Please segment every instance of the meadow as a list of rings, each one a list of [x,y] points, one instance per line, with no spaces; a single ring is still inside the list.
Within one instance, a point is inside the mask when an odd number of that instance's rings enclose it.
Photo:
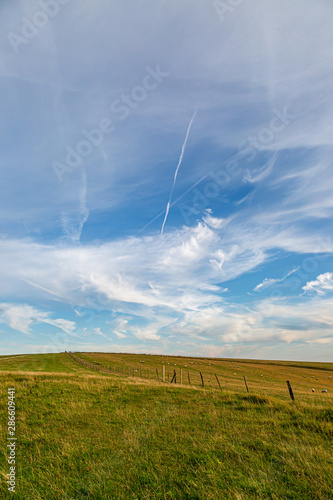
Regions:
[[[1,411],[1,476],[0,499],[18,498],[23,500],[92,499],[176,499],[206,500],[233,499],[310,499],[333,499],[333,397],[333,364],[211,359],[127,354],[87,353],[74,354],[81,360],[96,366],[97,370],[82,365],[65,353],[0,357]],[[9,467],[7,461],[7,390],[10,386],[16,388],[16,493],[8,492],[6,481]],[[285,380],[290,380],[296,400],[291,401]],[[175,369],[177,373],[177,384],[169,384]],[[161,376],[165,364],[165,383]],[[247,393],[244,381],[245,375],[249,389]],[[202,388],[200,372],[205,380]],[[108,374],[98,369],[112,370]]]

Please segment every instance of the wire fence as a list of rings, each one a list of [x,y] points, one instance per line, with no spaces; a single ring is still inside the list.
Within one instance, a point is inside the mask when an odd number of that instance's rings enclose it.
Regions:
[[[269,388],[285,392],[287,388],[292,402],[295,398],[293,389],[289,380],[286,380],[286,386],[282,387],[282,384],[272,383],[268,381],[249,379],[244,375],[240,377],[227,377],[226,374],[220,374],[213,372],[208,373],[200,370],[187,369],[182,367],[172,367],[163,363],[159,368],[150,366],[143,366],[103,364],[97,361],[91,362],[83,359],[83,354],[79,355],[66,351],[66,353],[76,362],[87,368],[98,372],[110,374],[122,377],[130,377],[155,381],[166,384],[199,387],[221,391],[225,390],[253,392],[261,391]],[[327,393],[325,389],[318,392]],[[309,388],[305,391],[308,392]]]

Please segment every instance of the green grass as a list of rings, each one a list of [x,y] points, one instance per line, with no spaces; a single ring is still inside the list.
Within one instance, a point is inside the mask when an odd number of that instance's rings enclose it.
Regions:
[[[21,500],[93,499],[178,499],[298,499],[333,499],[333,415],[331,394],[307,394],[307,386],[297,390],[298,382],[303,384],[303,372],[324,376],[331,370],[313,367],[248,363],[247,376],[254,381],[259,372],[267,378],[248,395],[237,378],[233,379],[236,390],[173,386],[152,380],[114,376],[88,370],[63,353],[28,356],[0,357],[1,410],[1,476],[0,499],[12,498],[4,482],[8,467],[6,459],[6,421],[7,387],[16,387],[17,419],[17,493],[13,496]],[[116,356],[119,363],[134,363],[150,358],[150,367],[161,366],[162,357],[121,355],[89,354],[87,360],[109,361]],[[285,387],[285,375],[296,386],[297,401],[292,402]],[[227,379],[234,361],[223,361],[219,373]],[[236,366],[245,366],[246,362],[236,361]],[[203,366],[208,373],[210,360]],[[189,364],[189,360],[182,358],[182,364]],[[283,390],[278,388],[284,382]]]
[[[66,353],[60,353],[58,354],[46,354],[1,356],[0,357],[0,371],[5,371],[18,372],[16,371],[50,372],[77,373],[80,366],[73,363]]]

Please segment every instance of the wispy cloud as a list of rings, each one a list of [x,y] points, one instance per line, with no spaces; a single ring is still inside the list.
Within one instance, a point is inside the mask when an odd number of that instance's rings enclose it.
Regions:
[[[84,225],[87,221],[89,217],[89,211],[87,205],[87,184],[86,173],[82,168],[82,182],[81,186],[79,190],[79,212],[78,216],[70,216],[64,212],[62,215],[61,220],[64,234],[66,238],[70,241],[74,243],[79,243]]]
[[[52,319],[50,312],[44,312],[37,309],[36,308],[26,304],[22,304],[0,303],[0,321],[8,325],[14,330],[21,332],[27,335],[32,335],[31,328],[35,325],[41,323],[52,325],[60,329],[64,332],[70,335],[74,333],[76,326],[75,322],[60,318]]]
[[[278,155],[276,152],[271,159],[266,163],[265,163],[263,167],[256,169],[251,172],[248,169],[245,175],[243,180],[248,182],[251,183],[258,183],[265,179],[271,172],[273,169],[276,163]]]
[[[95,328],[93,330],[93,334],[99,336],[103,336],[101,337],[107,338],[107,335],[106,337],[105,333],[102,332],[100,327]]]
[[[294,269],[286,274],[286,275],[279,279],[266,278],[252,290],[256,291],[261,291],[277,283],[283,282],[283,281],[298,270],[299,270],[299,267],[298,267]]]

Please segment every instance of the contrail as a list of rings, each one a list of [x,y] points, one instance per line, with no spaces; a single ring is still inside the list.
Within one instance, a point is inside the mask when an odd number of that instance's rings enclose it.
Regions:
[[[182,162],[185,150],[189,135],[192,125],[197,113],[198,107],[196,107],[193,114],[187,129],[186,136],[184,142],[182,146],[181,152],[176,170],[174,175],[174,179],[172,187],[167,205],[164,219],[161,230],[161,234],[163,234],[165,224],[169,213],[170,205],[175,185],[177,178],[178,172]]]
[[[79,213],[77,217],[70,218],[65,212],[62,213],[61,220],[64,233],[66,237],[74,243],[79,243],[82,231],[85,223],[89,217],[89,211],[86,200],[87,194],[87,184],[86,173],[82,168],[82,185],[79,192]]]
[[[66,298],[65,297],[58,294],[46,288],[31,281],[23,278],[22,280],[35,287],[40,288],[40,289],[45,291],[62,299]]]

